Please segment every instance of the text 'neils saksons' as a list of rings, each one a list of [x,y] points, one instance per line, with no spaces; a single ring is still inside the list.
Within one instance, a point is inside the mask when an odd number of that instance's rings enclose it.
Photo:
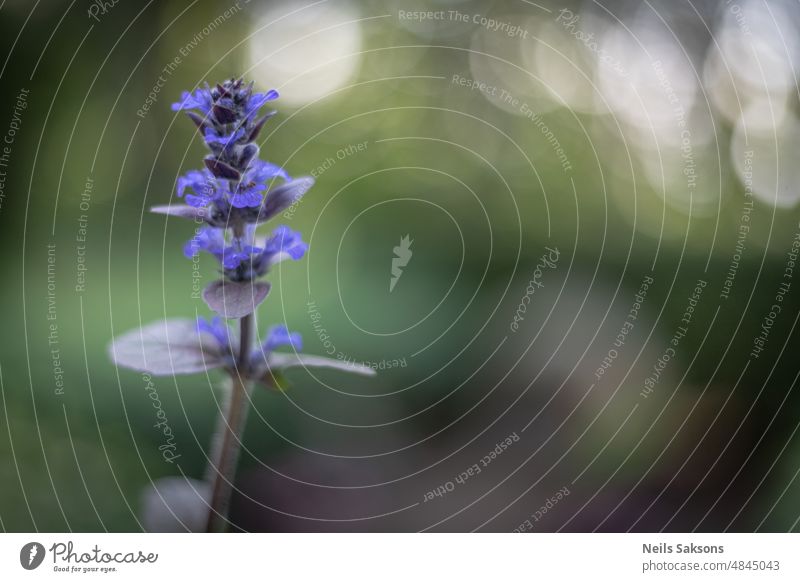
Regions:
[[[680,544],[672,545],[665,543],[657,544],[642,544],[642,549],[643,553],[717,553],[721,554],[724,553],[724,546],[710,545]]]

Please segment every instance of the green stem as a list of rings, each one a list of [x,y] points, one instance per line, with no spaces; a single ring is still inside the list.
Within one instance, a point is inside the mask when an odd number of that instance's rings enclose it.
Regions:
[[[206,532],[216,532],[223,531],[227,522],[227,515],[241,443],[241,435],[247,415],[249,384],[246,380],[252,333],[253,315],[249,314],[240,320],[240,349],[235,369],[231,371],[232,386],[228,405],[217,432],[217,439],[221,438],[216,451],[211,460],[212,464],[209,468],[212,489]]]

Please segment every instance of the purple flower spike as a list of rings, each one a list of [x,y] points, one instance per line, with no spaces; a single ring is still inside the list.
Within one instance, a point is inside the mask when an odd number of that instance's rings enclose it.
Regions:
[[[204,158],[205,168],[188,172],[176,181],[177,196],[184,199],[186,205],[153,208],[155,212],[206,223],[184,247],[185,257],[194,258],[202,251],[216,257],[227,280],[239,283],[253,280],[266,274],[272,266],[285,259],[299,260],[308,249],[300,234],[282,225],[264,241],[255,243],[255,226],[273,217],[299,200],[313,184],[313,179],[306,177],[293,180],[282,167],[259,158],[260,148],[253,140],[273,111],[259,117],[260,108],[278,98],[278,91],[254,92],[252,83],[246,84],[240,79],[232,79],[212,87],[207,84],[191,93],[184,92],[179,102],[172,105],[173,111],[185,110],[200,130],[211,153]]]
[[[251,387],[256,383],[282,390],[286,387],[283,371],[293,368],[336,369],[369,376],[376,372],[365,364],[298,353],[303,348],[301,335],[280,324],[269,329],[265,338],[257,339],[256,312],[270,294],[271,282],[257,279],[267,274],[274,265],[286,259],[300,260],[309,249],[299,233],[281,225],[267,238],[256,237],[257,226],[291,207],[286,217],[295,211],[295,205],[315,182],[310,176],[292,179],[282,167],[258,158],[267,144],[255,142],[266,122],[275,112],[259,113],[266,104],[279,96],[276,90],[253,93],[253,83],[246,84],[240,79],[232,79],[211,87],[207,83],[191,92],[183,92],[180,100],[172,105],[172,111],[184,111],[202,136],[209,152],[204,156],[202,169],[190,171],[176,179],[176,194],[183,202],[152,207],[165,220],[174,217],[191,220],[200,227],[182,249],[186,258],[195,259],[203,252],[214,256],[220,275],[203,286],[202,301],[218,316],[211,319],[170,318],[145,325],[113,338],[107,350],[113,364],[143,373],[148,389],[155,388],[150,377],[206,373],[215,369],[228,375],[228,400],[212,444],[206,480],[166,479],[145,494],[143,522],[150,531],[182,530],[216,532],[225,529],[240,443],[241,430]],[[169,464],[181,456],[170,445],[158,448]],[[229,328],[227,320],[239,320],[238,325]]]

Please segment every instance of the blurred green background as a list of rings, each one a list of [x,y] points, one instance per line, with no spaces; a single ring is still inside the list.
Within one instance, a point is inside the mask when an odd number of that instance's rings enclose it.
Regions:
[[[786,530],[798,527],[796,360],[797,282],[786,279],[787,255],[798,232],[797,179],[796,4],[774,2],[770,15],[751,2],[651,3],[393,2],[321,3],[234,2],[106,3],[7,0],[0,7],[3,52],[0,132],[10,139],[0,217],[4,252],[0,520],[3,530],[139,531],[139,494],[152,479],[168,475],[202,476],[217,405],[216,375],[155,379],[158,395],[174,433],[179,462],[166,463],[157,448],[164,442],[141,375],[113,367],[105,352],[110,337],[157,318],[208,315],[202,300],[193,297],[193,265],[180,252],[194,225],[146,212],[150,206],[175,201],[175,178],[199,165],[205,150],[191,122],[169,109],[185,89],[239,75],[281,92],[277,113],[261,136],[262,155],[295,176],[314,174],[317,184],[283,223],[303,232],[312,250],[301,262],[285,263],[270,276],[274,290],[259,312],[259,329],[281,321],[304,335],[306,353],[325,354],[327,347],[315,331],[307,304],[313,300],[336,353],[367,362],[404,360],[373,379],[296,371],[286,393],[258,391],[249,420],[232,518],[243,530],[513,530],[563,485],[572,492],[537,530]],[[423,495],[469,467],[513,431],[523,438],[495,464],[431,508]],[[698,278],[708,282],[692,321],[652,396],[642,398],[643,383],[674,335]],[[594,375],[622,327],[645,275],[654,277],[634,329],[601,381]],[[545,273],[517,332],[509,328],[546,246],[559,248],[559,264]],[[392,250],[406,234],[413,238],[413,257],[393,292],[389,291]],[[783,281],[791,282],[762,354],[749,355]],[[200,262],[201,283],[215,279],[213,258]],[[736,260],[728,298],[721,296]]]

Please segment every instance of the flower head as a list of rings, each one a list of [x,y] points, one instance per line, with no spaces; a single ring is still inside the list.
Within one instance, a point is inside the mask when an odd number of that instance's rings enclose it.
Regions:
[[[259,224],[273,217],[300,199],[315,181],[309,177],[292,179],[283,168],[259,158],[260,147],[254,142],[264,124],[275,112],[271,111],[258,118],[259,111],[264,105],[278,97],[277,91],[253,92],[253,83],[246,84],[240,79],[231,79],[213,87],[206,84],[191,93],[184,92],[180,101],[173,104],[171,109],[185,111],[198,127],[211,153],[204,158],[205,168],[188,172],[177,180],[177,197],[185,199],[186,204],[153,207],[154,212],[205,222],[209,226],[241,232],[245,225]],[[266,259],[261,258],[257,271],[263,272]],[[201,241],[202,245],[210,245],[209,241]]]
[[[249,165],[238,182],[220,180],[209,169],[193,170],[177,179],[177,197],[184,197],[188,205],[198,208],[204,208],[212,204],[226,215],[230,215],[231,209],[252,208],[260,208],[264,202],[264,193],[267,189],[270,182],[276,178],[287,180],[291,178],[281,167],[255,158]],[[243,216],[245,222],[253,222]],[[233,216],[234,221],[239,217]],[[194,193],[187,193],[187,189]]]
[[[203,227],[196,234],[184,247],[184,255],[188,258],[194,258],[201,250],[209,253],[216,257],[225,270],[236,270],[241,263],[250,257],[250,247],[245,245],[227,243],[222,229],[210,227]]]
[[[244,84],[242,79],[230,79],[212,88],[206,83],[192,93],[184,91],[181,96],[181,101],[172,104],[172,111],[187,110],[197,110],[213,122],[219,124],[225,124],[252,118],[269,101],[276,99],[279,95],[274,89],[264,93],[253,93],[253,83]]]
[[[253,93],[253,83],[246,84],[240,79],[231,79],[212,88],[207,84],[193,93],[183,92],[181,101],[172,104],[173,111],[185,110],[198,127],[212,153],[212,163],[206,163],[209,169],[217,178],[238,179],[259,149],[251,143],[257,138],[266,120],[272,116],[273,111],[257,119],[258,111],[268,102],[278,97],[277,91],[271,90],[265,93]]]
[[[292,179],[283,168],[259,158],[260,147],[253,142],[264,123],[274,112],[258,117],[259,109],[279,95],[273,89],[264,93],[253,92],[253,83],[246,84],[240,79],[232,79],[212,87],[207,84],[191,93],[184,91],[181,101],[173,104],[173,111],[184,110],[197,125],[211,153],[204,158],[205,168],[188,172],[176,180],[177,197],[185,199],[186,205],[172,205],[153,208],[155,212],[206,222],[184,246],[184,255],[192,259],[202,250],[217,258],[227,281],[239,283],[248,282],[266,274],[273,265],[287,258],[298,260],[304,256],[307,246],[300,234],[284,226],[277,228],[269,238],[256,240],[255,226],[273,217],[300,199],[313,184],[313,179],[308,177]]]
[[[285,226],[278,227],[270,238],[259,242],[255,238],[255,227],[248,224],[242,237],[233,237],[228,241],[222,229],[211,227],[203,227],[184,245],[184,255],[188,258],[194,258],[201,250],[210,253],[219,261],[226,276],[232,281],[247,281],[265,275],[272,266],[288,258],[298,260],[303,257],[308,247],[299,233]]]

